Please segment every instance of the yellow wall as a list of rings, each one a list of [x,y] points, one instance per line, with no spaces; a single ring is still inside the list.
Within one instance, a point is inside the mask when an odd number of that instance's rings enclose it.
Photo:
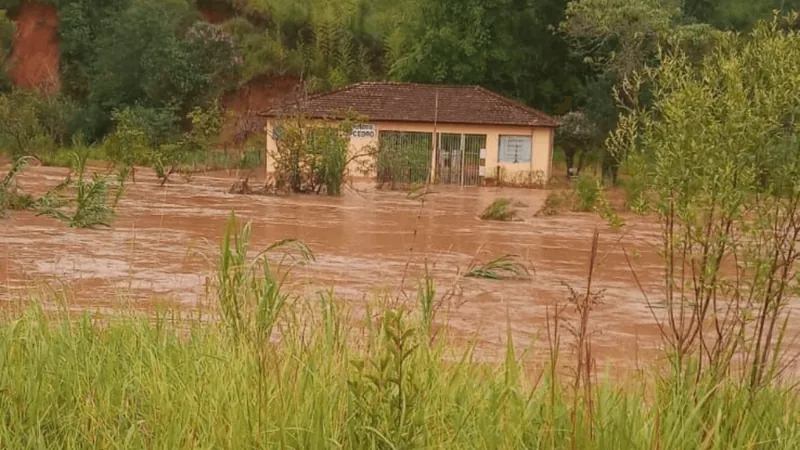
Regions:
[[[497,176],[499,166],[499,172],[505,181],[523,183],[543,183],[549,181],[551,174],[553,143],[553,128],[536,128],[508,126],[440,124],[436,126],[436,133],[474,134],[487,136],[486,153],[486,178],[493,178]],[[499,163],[498,159],[500,135],[532,136],[532,157],[530,163]],[[364,149],[370,147],[377,148],[380,131],[433,132],[434,128],[433,124],[405,122],[371,122],[375,129],[375,136],[371,138],[351,138],[351,152],[360,152]],[[271,132],[275,119],[270,119],[267,123],[267,171],[271,172],[273,167],[269,153],[274,152],[277,148]],[[350,165],[350,176],[361,176],[354,163]],[[372,171],[367,175],[373,177],[378,176],[372,163]]]

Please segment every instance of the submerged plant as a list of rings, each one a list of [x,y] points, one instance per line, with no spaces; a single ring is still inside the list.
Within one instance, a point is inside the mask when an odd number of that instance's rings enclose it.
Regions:
[[[576,199],[575,210],[579,212],[590,212],[595,211],[604,194],[602,182],[598,179],[582,172],[575,184],[575,193]]]
[[[524,264],[518,261],[519,256],[510,254],[498,257],[488,262],[473,261],[468,267],[464,276],[472,278],[480,278],[496,280],[513,279],[530,279],[530,273]]]
[[[514,220],[517,216],[517,212],[512,205],[512,200],[507,198],[498,198],[491,203],[483,212],[480,217],[481,220],[508,221]]]
[[[116,215],[116,207],[124,192],[124,182],[125,170],[121,171],[118,177],[119,184],[115,186],[110,185],[108,177],[97,174],[93,175],[90,181],[86,179],[86,170],[87,154],[74,152],[73,156],[75,177],[70,173],[61,184],[37,201],[36,206],[39,215],[44,215],[59,219],[72,228],[83,228],[110,227]],[[74,197],[67,194],[74,189]]]
[[[557,190],[553,190],[548,192],[548,193],[543,206],[536,214],[536,216],[554,216],[567,209],[570,202],[569,194]]]
[[[240,228],[234,212],[231,214],[220,249],[217,280],[217,296],[224,320],[235,339],[243,338],[262,341],[271,337],[273,327],[288,298],[282,291],[282,286],[291,268],[286,262],[291,262],[304,264],[315,259],[313,252],[301,241],[293,239],[283,239],[272,244],[262,251],[254,259],[249,259],[251,225],[250,221]],[[280,251],[284,252],[278,262],[274,263],[269,260],[268,256]]]
[[[20,192],[16,184],[16,177],[27,165],[32,158],[30,157],[22,157],[15,160],[9,170],[0,181],[0,218],[5,217],[8,210],[23,210],[31,208],[34,202],[32,196]]]

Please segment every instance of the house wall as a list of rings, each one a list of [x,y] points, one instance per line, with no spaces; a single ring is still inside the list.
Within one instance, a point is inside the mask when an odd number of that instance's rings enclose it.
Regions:
[[[543,183],[548,181],[552,174],[553,128],[479,125],[438,124],[435,128],[437,133],[446,133],[486,135],[486,178],[502,177],[503,181],[515,183]],[[423,132],[434,133],[434,124],[403,122],[370,122],[374,127],[374,137],[351,137],[351,153],[362,152],[368,148],[378,148],[378,139],[380,131]],[[500,135],[525,136],[531,137],[532,145],[531,161],[522,163],[499,162]],[[351,175],[377,177],[375,165],[367,163],[370,158],[364,158],[360,167],[371,166],[369,173],[359,173],[359,166],[357,162],[351,163],[350,169]],[[267,123],[267,149],[268,155],[278,148],[272,137],[272,128],[276,120],[270,119]],[[273,172],[272,160],[267,156],[267,172]],[[327,123],[319,122],[320,126]]]

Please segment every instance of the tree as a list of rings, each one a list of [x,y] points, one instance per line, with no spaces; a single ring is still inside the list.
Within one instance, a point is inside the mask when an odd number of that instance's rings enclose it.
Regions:
[[[570,40],[574,48],[583,55],[587,61],[615,74],[620,79],[624,79],[643,66],[647,59],[651,58],[662,41],[670,31],[674,20],[681,15],[680,9],[670,5],[664,0],[578,0],[568,3],[565,20],[560,24],[560,29]]]
[[[583,168],[586,155],[601,143],[601,135],[595,124],[589,120],[584,112],[580,111],[573,111],[561,117],[561,125],[556,131],[557,144],[562,148],[566,156],[567,170],[567,176],[573,175],[572,169],[576,169],[576,174],[580,172]],[[579,154],[581,155],[577,169],[575,166],[575,156]]]
[[[157,156],[157,152],[161,146],[175,139],[175,127],[178,119],[173,110],[164,108],[165,109],[148,108],[137,106],[114,111],[113,118],[115,125],[114,132],[106,137],[103,144],[109,158],[115,163],[126,169],[130,169],[135,183],[135,165],[150,164]]]
[[[587,73],[587,68],[571,55],[567,44],[562,37],[553,35],[551,28],[562,20],[566,1],[556,0],[537,2],[526,0],[469,0],[461,2],[426,0],[415,0],[409,4],[410,11],[401,19],[389,41],[390,76],[398,80],[435,83],[478,84],[547,110],[554,110],[556,104],[575,94]]]
[[[646,188],[643,197],[660,219],[662,227],[665,282],[665,315],[661,325],[671,349],[673,367],[682,379],[699,379],[704,372],[716,380],[738,368],[751,388],[756,389],[773,381],[781,368],[781,344],[785,335],[785,312],[791,297],[800,291],[800,280],[795,272],[800,259],[800,131],[797,125],[800,108],[800,32],[795,30],[799,19],[797,13],[758,24],[749,35],[724,34],[715,51],[697,63],[678,47],[662,55],[657,66],[634,78],[633,91],[650,84],[653,100],[649,105],[635,104],[621,117],[618,131],[611,137],[612,149],[633,167],[632,174]],[[732,360],[742,354],[744,364]]]

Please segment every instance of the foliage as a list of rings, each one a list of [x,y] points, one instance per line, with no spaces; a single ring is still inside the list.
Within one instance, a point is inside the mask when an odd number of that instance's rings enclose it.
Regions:
[[[100,142],[116,129],[115,113],[129,108],[172,112],[175,118],[164,153],[179,153],[183,118],[197,107],[207,109],[227,91],[248,82],[269,83],[271,76],[297,77],[306,91],[322,91],[369,79],[481,85],[541,109],[560,115],[579,110],[595,125],[601,139],[614,129],[619,109],[614,105],[613,88],[623,93],[630,74],[645,65],[657,65],[657,48],[682,47],[695,61],[712,51],[719,37],[716,28],[746,30],[772,8],[787,9],[798,6],[798,1],[692,0],[678,3],[670,0],[469,0],[460,2],[432,0],[198,0],[52,0],[58,8],[62,90],[71,105],[56,115],[58,126],[34,135],[36,147],[46,144],[45,134],[58,145],[68,142],[74,132],[81,131],[90,143]],[[0,15],[0,92],[8,87],[3,71],[14,32],[12,22]],[[221,26],[205,23],[198,11],[202,8],[230,12],[233,18]],[[619,162],[608,152],[588,156],[602,158],[604,174],[616,180]],[[18,0],[0,1],[0,8],[18,9]],[[624,106],[629,107],[639,99],[624,98]]]
[[[78,0],[63,7],[66,21],[63,25],[65,88],[72,95],[85,101],[87,105],[83,119],[84,132],[91,138],[102,136],[112,127],[112,112],[134,107],[174,110],[180,118],[195,106],[203,105],[219,97],[224,90],[235,82],[240,61],[231,37],[219,27],[198,21],[199,16],[186,2],[175,0],[168,1],[146,0],[120,0],[94,8],[95,0]]]
[[[697,63],[679,49],[663,54],[658,68],[645,72],[634,87],[646,82],[651,85],[655,100],[651,107],[639,105],[620,119],[620,127],[611,142],[618,155],[631,163],[633,173],[646,187],[649,206],[658,216],[662,224],[665,283],[664,302],[665,318],[661,325],[671,349],[671,362],[676,373],[695,378],[706,372],[713,380],[734,373],[753,390],[770,384],[782,370],[780,346],[786,336],[785,320],[790,301],[800,290],[796,269],[800,256],[800,150],[796,118],[800,110],[800,100],[797,95],[800,70],[800,34],[797,30],[797,13],[758,24],[749,35],[728,34],[722,38],[716,51]],[[706,326],[712,326],[716,331],[706,335]]]
[[[517,213],[512,205],[513,201],[508,198],[498,198],[493,201],[483,212],[480,216],[480,220],[510,221],[516,219]]]
[[[414,0],[406,2],[406,14],[397,14],[400,22],[388,41],[388,51],[391,59],[390,76],[400,80],[423,82],[461,84],[479,84],[547,110],[555,110],[557,103],[567,101],[575,93],[588,72],[581,62],[570,54],[567,42],[551,32],[550,27],[557,25],[563,18],[566,1],[494,0],[470,0],[459,2],[445,2],[434,0]],[[522,43],[537,43],[530,46]]]
[[[350,151],[350,137],[354,125],[364,120],[351,114],[348,118],[337,123],[332,127],[297,117],[285,120],[275,125],[279,132],[272,131],[277,136],[276,147],[268,156],[272,159],[275,169],[275,187],[280,190],[286,189],[296,193],[323,193],[334,196],[341,194],[347,172],[349,162],[357,160],[369,153],[371,149],[357,149],[353,152]]]
[[[536,214],[536,216],[554,216],[566,209],[571,209],[573,194],[556,190],[549,190],[543,206]]]
[[[85,152],[75,151],[73,155],[74,161],[74,179],[72,171],[61,184],[36,202],[38,215],[44,215],[58,219],[73,228],[83,228],[110,227],[116,215],[115,209],[124,192],[124,177],[119,177],[117,186],[110,186],[109,178],[95,173],[91,180],[87,180],[86,167],[87,157]]]
[[[567,7],[565,21],[560,24],[560,30],[568,36],[573,44],[585,57],[587,61],[610,71],[623,79],[641,67],[646,60],[655,52],[660,41],[664,39],[671,29],[672,23],[681,13],[680,9],[663,0],[579,0],[570,2]]]
[[[232,211],[220,248],[220,256],[216,283],[218,300],[225,323],[232,337],[237,340],[246,339],[257,345],[269,341],[277,321],[290,297],[282,292],[284,282],[291,269],[287,263],[306,264],[315,260],[314,254],[302,241],[287,239],[277,241],[263,250],[252,261],[248,256],[252,224],[248,222],[241,227]],[[273,264],[267,257],[282,252],[282,258],[278,264]]]
[[[121,167],[132,168],[136,165],[147,165],[160,157],[159,149],[163,146],[174,140],[174,128],[177,121],[173,110],[166,108],[162,109],[138,107],[132,107],[114,112],[115,130],[104,141],[103,146],[107,155],[111,161]]]
[[[214,150],[213,146],[217,142],[222,126],[224,118],[222,108],[217,102],[212,102],[208,108],[195,107],[187,114],[187,120],[192,124],[189,132],[185,133],[178,139],[169,142],[165,140],[157,144],[151,152],[149,161],[164,185],[167,182],[171,174],[184,168],[193,155],[202,154],[208,154]]]
[[[575,211],[586,212],[590,212],[595,211],[597,206],[600,201],[600,198],[604,196],[604,189],[602,181],[590,175],[584,173],[579,176],[575,183],[575,194],[577,201],[575,207]]]
[[[5,10],[0,6],[0,93],[10,90],[12,86],[7,72],[13,40],[16,30],[15,24],[8,18]]]
[[[575,169],[578,174],[584,166],[585,156],[597,147],[600,143],[601,134],[596,125],[592,121],[588,119],[585,113],[581,111],[573,111],[564,115],[560,118],[561,126],[556,129],[556,142],[563,150],[565,154],[568,176],[572,174],[571,169]],[[579,153],[581,156],[577,169],[575,166],[575,158]]]
[[[485,263],[475,260],[470,264],[465,273],[464,276],[468,278],[479,278],[496,280],[513,279],[526,279],[530,278],[530,274],[526,266],[518,261],[519,257],[516,255],[503,255]]]
[[[30,159],[29,157],[21,157],[13,161],[10,170],[0,180],[0,218],[6,217],[8,211],[29,209],[33,205],[33,200],[31,196],[20,192],[16,183],[16,177],[27,165]]]
[[[4,124],[0,129],[0,150],[8,150],[14,158],[25,155],[37,155],[54,149],[56,145],[65,143],[68,135],[68,123],[74,111],[73,104],[62,96],[42,94],[15,89],[10,92],[0,95],[0,121]]]

